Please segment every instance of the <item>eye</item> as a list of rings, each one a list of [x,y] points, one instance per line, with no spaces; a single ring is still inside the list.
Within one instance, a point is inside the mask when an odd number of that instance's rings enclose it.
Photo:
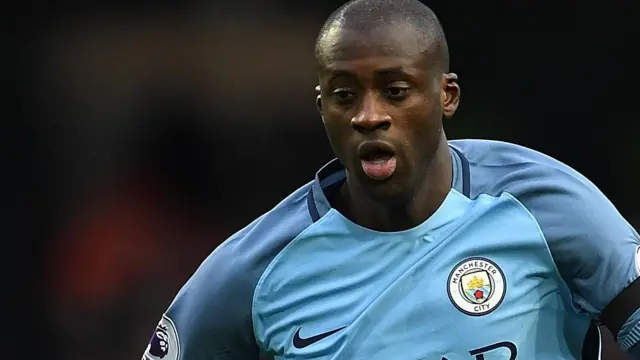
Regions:
[[[355,92],[349,89],[343,88],[338,88],[340,89],[335,89],[332,93],[334,97],[339,103],[344,104],[349,102],[352,101],[355,96]]]
[[[410,90],[409,86],[403,85],[393,85],[387,87],[384,92],[385,96],[390,99],[395,101],[399,101],[405,99],[407,96]]]

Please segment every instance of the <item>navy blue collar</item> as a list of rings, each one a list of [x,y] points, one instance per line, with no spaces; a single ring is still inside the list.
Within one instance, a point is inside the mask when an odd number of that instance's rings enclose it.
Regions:
[[[307,201],[309,212],[314,223],[328,212],[332,208],[324,191],[337,183],[344,181],[346,176],[344,167],[338,159],[334,159],[321,168],[318,172],[307,195]],[[452,187],[467,197],[470,197],[470,183],[469,162],[461,151],[450,145],[451,154],[453,163],[453,174]]]

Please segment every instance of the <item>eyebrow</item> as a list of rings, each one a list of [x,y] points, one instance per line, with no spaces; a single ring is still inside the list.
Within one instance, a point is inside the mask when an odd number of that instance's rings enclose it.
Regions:
[[[391,67],[389,68],[384,68],[375,70],[375,75],[399,75],[397,74],[406,75],[410,74],[402,67]],[[328,81],[332,81],[338,77],[347,76],[355,76],[355,73],[345,70],[336,70],[331,72],[331,76]]]
[[[375,71],[376,75],[384,75],[403,74],[408,74],[406,70],[402,67],[390,67],[392,68],[387,68],[379,69]]]
[[[345,76],[354,76],[354,74],[352,72],[344,70],[338,70],[336,71],[331,71],[331,75],[329,79],[329,83],[337,78]]]

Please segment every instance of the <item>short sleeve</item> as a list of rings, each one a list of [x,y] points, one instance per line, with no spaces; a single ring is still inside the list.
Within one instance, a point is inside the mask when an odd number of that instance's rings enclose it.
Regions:
[[[597,319],[606,306],[626,287],[638,277],[638,254],[639,237],[637,233],[599,189],[584,177],[570,169],[561,169],[548,166],[541,165],[527,169],[527,181],[520,182],[514,189],[515,195],[537,220],[545,237],[554,260],[560,273],[572,292],[575,305]]]
[[[251,286],[245,286],[242,272],[234,271],[233,262],[225,258],[225,248],[215,251],[208,257],[180,291],[159,322],[143,355],[143,360],[217,360],[258,359],[260,351],[254,339],[250,314],[252,291]]]
[[[548,156],[522,146],[501,142],[481,140],[460,140],[452,142],[468,160],[470,179],[470,195],[473,199],[481,194],[497,196],[507,192],[519,200],[537,221],[558,271],[571,292],[571,299],[576,310],[588,314],[595,320],[604,320],[604,324],[617,333],[617,340],[623,349],[639,351],[636,344],[640,343],[640,312],[634,302],[640,303],[640,299],[635,299],[639,282],[635,281],[640,273],[639,235],[600,190],[585,177],[570,167]],[[619,310],[620,316],[611,317],[612,310]]]
[[[287,244],[312,223],[307,206],[306,195],[310,185],[305,185],[284,200],[274,208],[232,236],[210,254],[179,292],[163,316],[147,347],[143,360],[256,360],[265,355],[259,346],[255,336],[253,324],[253,297],[257,283],[268,265]]]

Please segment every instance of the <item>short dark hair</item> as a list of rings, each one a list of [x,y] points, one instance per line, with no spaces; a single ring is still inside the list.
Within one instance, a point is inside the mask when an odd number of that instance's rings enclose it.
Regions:
[[[317,63],[322,65],[322,46],[328,32],[336,26],[347,29],[366,32],[380,26],[398,24],[406,24],[413,27],[423,47],[421,51],[435,54],[438,67],[444,72],[449,72],[449,53],[446,38],[440,22],[433,11],[419,0],[351,0],[343,5],[331,14],[322,27],[316,41],[315,54]]]

